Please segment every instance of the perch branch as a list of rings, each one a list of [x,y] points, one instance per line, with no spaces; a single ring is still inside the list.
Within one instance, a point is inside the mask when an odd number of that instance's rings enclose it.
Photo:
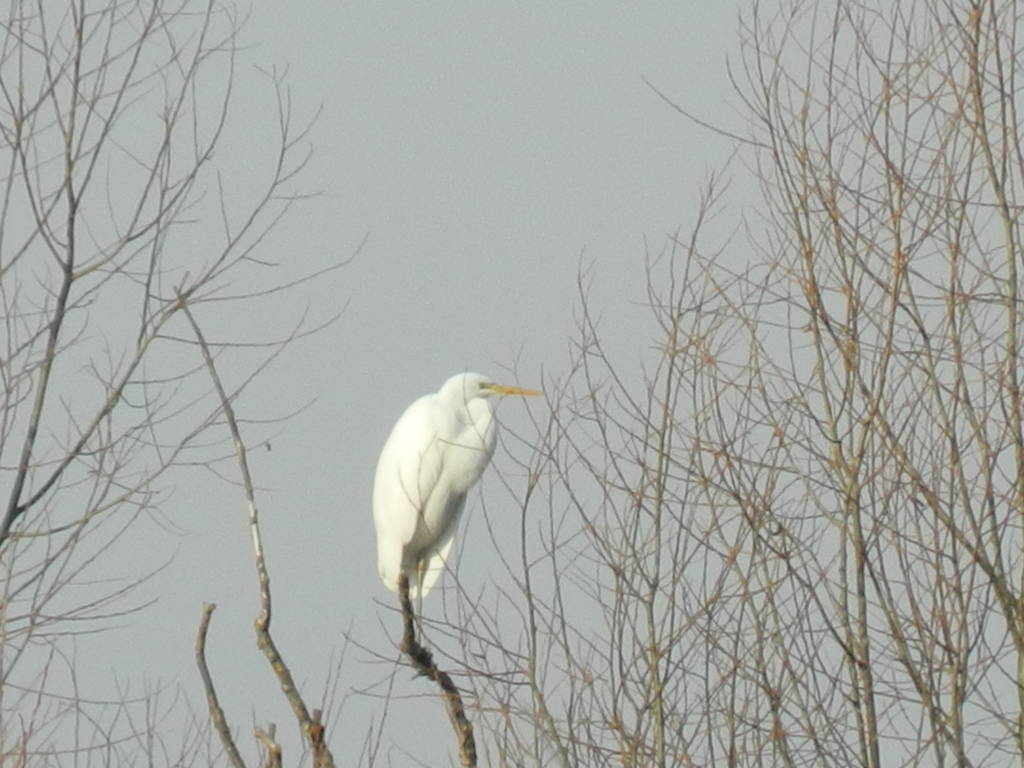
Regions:
[[[461,695],[448,674],[437,667],[429,650],[419,644],[415,636],[414,615],[409,590],[408,576],[404,573],[399,576],[399,597],[401,605],[404,625],[404,632],[401,644],[401,651],[406,654],[417,671],[437,683],[442,692],[449,717],[459,745],[459,753],[462,764],[465,768],[475,768],[477,764],[477,757],[472,725],[466,715]]]

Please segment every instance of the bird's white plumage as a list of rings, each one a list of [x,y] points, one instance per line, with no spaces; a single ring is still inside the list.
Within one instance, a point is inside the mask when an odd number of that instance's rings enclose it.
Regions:
[[[534,395],[534,391],[495,384],[481,374],[465,373],[450,377],[437,393],[423,396],[410,405],[395,425],[380,455],[374,482],[373,511],[377,536],[379,573],[385,585],[397,591],[399,574],[404,570],[408,575],[412,597],[426,595],[443,570],[469,490],[482,474],[493,454],[497,433],[491,402],[491,397],[511,394]]]

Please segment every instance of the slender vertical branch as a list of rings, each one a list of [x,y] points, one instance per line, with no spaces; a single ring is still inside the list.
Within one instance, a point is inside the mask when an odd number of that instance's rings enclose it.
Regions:
[[[207,602],[203,607],[202,617],[198,629],[195,647],[195,656],[206,695],[212,724],[219,737],[229,761],[234,768],[245,768],[245,764],[237,748],[216,693],[215,687],[207,664],[205,652],[206,641],[210,620],[217,605]]]
[[[318,757],[317,768],[333,767],[333,758],[323,739],[323,727],[311,717],[291,674],[271,635],[272,601],[269,572],[266,565],[253,484],[245,447],[231,402],[220,378],[205,338],[183,295],[178,292],[178,303],[188,320],[199,344],[203,359],[220,401],[236,450],[249,512],[249,526],[253,544],[256,570],[260,593],[260,611],[254,623],[258,647],[265,655],[299,724],[303,738]]]

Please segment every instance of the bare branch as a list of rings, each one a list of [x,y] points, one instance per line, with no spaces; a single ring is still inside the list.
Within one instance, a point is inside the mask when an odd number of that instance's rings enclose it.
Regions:
[[[401,644],[401,651],[406,654],[417,671],[439,685],[457,741],[462,766],[471,767],[477,766],[477,754],[472,725],[466,715],[461,695],[448,674],[437,667],[429,650],[417,641],[414,624],[415,618],[409,593],[408,577],[404,572],[399,575],[399,597],[401,605],[404,629]]]
[[[205,650],[207,634],[210,621],[216,605],[208,603],[203,606],[202,616],[197,634],[195,649],[195,655],[197,664],[206,694],[211,721],[219,737],[229,761],[234,768],[245,768],[245,764],[240,755],[218,699],[212,678],[207,665]]]
[[[194,332],[204,361],[220,401],[234,444],[248,507],[250,535],[252,540],[260,595],[260,611],[254,623],[258,646],[266,657],[297,720],[301,733],[318,759],[317,768],[333,766],[333,758],[323,739],[323,726],[312,719],[304,701],[295,684],[290,671],[274,642],[271,634],[272,602],[269,572],[266,565],[253,483],[245,447],[231,401],[222,383],[206,340],[183,294],[178,292],[178,301]]]
[[[267,732],[258,726],[254,730],[254,735],[264,748],[267,754],[267,758],[265,764],[265,768],[281,768],[282,762],[282,749],[276,741],[276,726],[271,724]]]

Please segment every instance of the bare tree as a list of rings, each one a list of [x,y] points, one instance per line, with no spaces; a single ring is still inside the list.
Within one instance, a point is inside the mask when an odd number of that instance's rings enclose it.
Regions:
[[[111,618],[145,607],[131,595],[145,578],[129,572],[106,592],[80,589],[141,517],[162,517],[177,469],[218,459],[228,435],[219,429],[223,405],[208,381],[183,309],[222,321],[312,277],[299,264],[283,264],[266,246],[265,237],[304,193],[297,180],[309,157],[305,138],[311,121],[295,121],[286,82],[274,73],[261,75],[277,105],[276,144],[251,165],[265,172],[259,186],[232,187],[231,170],[213,156],[227,130],[241,21],[227,2],[183,0],[145,3],[82,0],[70,3],[13,2],[6,8],[0,52],[0,300],[4,325],[0,353],[0,474],[5,491],[0,532],[0,764],[60,764],[65,749],[77,750],[77,764],[132,761],[132,753],[174,765],[214,762],[219,756],[201,719],[187,730],[185,746],[163,745],[151,726],[174,691],[97,703],[79,690],[67,640],[74,633],[102,628]],[[236,384],[226,397],[234,398],[287,343],[316,328],[299,316],[274,339],[245,339],[243,322],[209,345],[213,355],[231,360]]]
[[[652,347],[623,353],[607,342],[585,288],[574,361],[566,377],[546,383],[552,415],[517,447],[523,474],[507,481],[520,513],[517,535],[504,508],[487,518],[510,580],[498,589],[463,587],[434,626],[461,660],[484,763],[492,765],[670,766],[675,765],[1003,765],[1024,763],[1024,537],[1024,420],[1021,408],[1021,192],[1024,188],[1024,126],[1018,116],[1022,24],[1019,3],[994,1],[974,3],[758,3],[744,15],[740,64],[731,70],[750,122],[738,156],[761,182],[761,205],[731,232],[715,234],[726,188],[720,177],[710,179],[690,233],[647,258]]]
[[[728,185],[711,177],[691,228],[647,258],[651,340],[623,353],[610,344],[582,279],[580,331],[566,375],[546,382],[550,414],[509,450],[522,461],[499,511],[486,515],[505,574],[496,587],[462,585],[421,619],[468,707],[482,764],[586,766],[757,765],[1000,765],[1024,763],[1024,415],[1021,402],[1020,191],[1024,186],[1024,127],[1018,117],[1021,13],[1016,2],[865,3],[796,1],[746,12],[734,82],[749,119],[732,173],[752,171],[761,184],[761,205],[726,235],[715,235]],[[231,202],[212,157],[228,113],[238,22],[222,5],[13,3],[6,18],[0,65],[5,170],[0,207],[0,292],[4,323],[0,469],[9,489],[0,526],[3,596],[0,608],[0,763],[60,764],[62,726],[88,735],[74,747],[81,762],[129,762],[140,752],[166,764],[211,763],[226,757],[197,719],[182,744],[161,744],[157,724],[175,704],[172,690],[90,706],[79,693],[66,633],[140,606],[129,600],[136,579],[80,601],[74,589],[141,516],[159,513],[175,467],[210,457],[237,393],[267,362],[263,357],[230,387],[205,383],[232,345],[202,340],[204,308],[253,300],[298,278],[279,279],[258,251],[266,233],[297,198],[304,126],[293,124],[287,90],[277,78],[279,144],[264,190],[239,211]],[[317,762],[329,760],[318,716],[293,704]],[[197,243],[189,223],[212,211],[223,225],[219,240]],[[273,765],[282,758],[270,729],[257,733]],[[221,745],[227,727],[211,705]],[[269,587],[263,605],[269,637]]]

